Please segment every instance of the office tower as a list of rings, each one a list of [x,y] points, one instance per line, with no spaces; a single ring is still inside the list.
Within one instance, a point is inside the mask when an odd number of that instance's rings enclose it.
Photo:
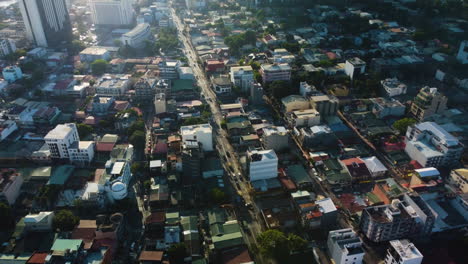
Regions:
[[[90,5],[93,23],[96,25],[113,25],[115,26],[132,24],[134,16],[134,11],[132,5],[133,0],[90,0]]]
[[[70,20],[66,5],[65,0],[20,0],[19,5],[25,25],[27,37],[37,46],[46,47],[59,47],[63,44],[71,41],[72,37],[72,33]]]

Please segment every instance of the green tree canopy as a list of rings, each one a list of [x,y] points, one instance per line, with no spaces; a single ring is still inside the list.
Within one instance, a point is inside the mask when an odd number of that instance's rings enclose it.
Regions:
[[[108,63],[107,61],[102,59],[98,59],[91,63],[91,69],[93,74],[96,75],[101,75],[105,73],[107,68]]]
[[[127,135],[131,136],[134,132],[139,131],[145,131],[145,124],[143,120],[139,119],[131,124],[127,131]]]
[[[135,148],[139,148],[140,149],[144,147],[145,145],[146,140],[145,137],[145,133],[146,132],[137,130],[130,136],[129,141]]]
[[[305,249],[307,245],[307,241],[300,237],[294,234],[290,234],[287,236],[282,232],[278,230],[268,230],[261,233],[257,238],[258,246],[261,254],[267,257],[272,258],[276,260],[280,263],[286,263],[292,251],[299,251]]]
[[[170,246],[170,247],[167,251],[168,256],[170,263],[179,264],[183,264],[184,262],[184,258],[185,258],[187,254],[186,251],[186,247],[184,243],[177,243],[179,244],[174,244]]]
[[[228,195],[220,189],[218,188],[214,188],[210,190],[210,195],[212,199],[215,203],[220,204],[227,202],[228,199]]]
[[[54,217],[53,222],[54,229],[59,229],[62,231],[72,231],[76,225],[78,225],[79,221],[80,221],[79,217],[75,216],[70,210],[62,210],[58,212],[57,212]]]
[[[95,131],[94,130],[90,125],[82,124],[78,124],[77,127],[78,133],[79,135],[82,140],[88,136]]]
[[[275,98],[280,99],[287,96],[292,94],[292,88],[290,83],[286,81],[272,81],[268,86],[268,88],[270,92]]]
[[[14,219],[13,214],[11,207],[7,204],[2,202],[0,202],[0,216],[1,214],[0,221],[0,231],[4,231],[8,230],[12,227]]]
[[[408,127],[415,124],[417,122],[415,119],[411,118],[404,118],[395,122],[393,125],[394,128],[399,131],[400,135],[404,135],[406,132]]]

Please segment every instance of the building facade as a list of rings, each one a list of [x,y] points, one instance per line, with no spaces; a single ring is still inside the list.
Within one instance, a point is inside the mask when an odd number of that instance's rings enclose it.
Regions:
[[[112,96],[116,97],[123,96],[128,89],[130,84],[129,75],[112,75],[106,74],[99,79],[95,84],[96,94],[103,96]]]
[[[62,44],[71,42],[72,36],[72,30],[68,11],[67,9],[65,0],[20,0],[19,5],[25,26],[27,38],[37,46],[46,47],[60,47]]]
[[[134,28],[130,31],[122,35],[121,40],[123,44],[123,45],[127,45],[134,48],[142,48],[145,46],[145,42],[151,40],[152,38],[152,34],[150,26],[148,23],[141,23],[143,24],[139,24]]]
[[[131,0],[92,0],[88,3],[90,4],[92,20],[95,25],[115,25],[113,26],[127,25],[132,24],[134,16],[134,12]]]
[[[271,149],[277,152],[289,148],[289,135],[287,129],[284,127],[272,127],[274,126],[270,127],[263,128],[262,143],[265,149]]]
[[[291,67],[287,64],[262,64],[260,69],[260,73],[262,77],[263,83],[263,84],[268,83],[274,81],[290,81],[291,77]]]
[[[421,89],[418,94],[414,99],[412,103],[410,111],[413,116],[418,120],[423,121],[428,117],[434,114],[439,114],[443,112],[447,109],[447,97],[440,93],[437,88],[431,88],[427,86]]]
[[[363,248],[361,239],[359,237],[350,227],[346,229],[335,230],[329,232],[328,237],[327,243],[329,254],[336,264],[362,264],[365,253]]]
[[[405,239],[406,240],[394,240],[390,241],[390,245],[388,249],[387,254],[385,258],[385,264],[421,264],[423,259],[423,255],[419,251],[410,241]]]
[[[187,126],[183,126],[179,129],[182,137],[182,141],[185,143],[187,141],[191,140],[195,140],[200,143],[201,143],[201,147],[203,151],[213,151],[213,141],[212,128],[210,124],[201,124],[197,125]]]
[[[254,83],[254,77],[253,70],[251,66],[240,66],[238,67],[231,67],[230,70],[230,75],[231,81],[234,85],[235,86],[239,87],[243,92],[249,92],[251,88]]]
[[[16,51],[16,46],[13,40],[12,39],[4,38],[5,39],[0,39],[0,57],[3,57],[8,55]]]
[[[3,68],[2,74],[4,79],[10,83],[14,82],[17,80],[22,79],[23,76],[21,68],[15,65],[14,66],[10,66]]]
[[[141,102],[151,102],[153,99],[155,95],[155,91],[156,79],[149,78],[143,77],[138,80],[134,85],[135,95],[135,100]]]
[[[248,171],[250,177],[250,181],[263,180],[274,178],[278,177],[278,158],[274,150],[253,150],[247,152]]]

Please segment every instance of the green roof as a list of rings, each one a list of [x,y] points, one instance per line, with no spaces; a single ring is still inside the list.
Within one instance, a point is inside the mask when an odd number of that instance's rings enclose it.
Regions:
[[[185,217],[181,217],[181,222],[182,228],[184,231],[189,230],[198,230],[198,217],[194,216],[183,216]]]
[[[175,92],[187,90],[193,91],[194,89],[193,81],[191,80],[173,80],[172,91]]]
[[[307,172],[302,165],[291,165],[293,166],[288,166],[286,170],[288,176],[292,178],[297,185],[303,184],[312,183],[312,180]]]
[[[0,264],[24,264],[28,261],[31,256],[31,254],[21,254],[17,256],[15,255],[17,254],[1,254],[0,257]]]
[[[227,234],[220,236],[213,236],[212,239],[215,249],[220,249],[232,247],[244,244],[243,238],[241,232],[234,232],[236,233]]]
[[[258,136],[254,134],[249,134],[251,135],[246,135],[241,137],[243,141],[255,140],[259,140],[259,137]]]
[[[371,192],[370,192],[366,194],[367,198],[373,203],[377,203],[381,202],[381,201],[378,196]]]
[[[83,242],[83,240],[79,239],[56,239],[51,249],[53,251],[64,251],[68,250],[73,251],[77,251],[81,246]]]
[[[214,210],[209,210],[207,214],[208,214],[208,220],[210,225],[217,223],[223,223],[226,221],[226,217],[225,212],[219,209],[212,209]]]
[[[227,123],[226,125],[228,130],[235,128],[242,129],[247,128],[252,125],[251,124],[250,121],[241,121],[243,122],[239,122]]]
[[[166,224],[170,224],[171,225],[179,223],[180,219],[180,217],[179,212],[173,212],[171,213],[166,213]]]
[[[326,170],[324,174],[326,178],[329,182],[331,184],[343,183],[345,184],[351,181],[351,177],[347,171],[348,170],[344,169],[338,161],[334,159],[328,159],[324,161],[324,164],[328,170]]]
[[[20,169],[20,173],[25,181],[34,180],[49,179],[52,173],[52,167],[50,166],[42,166],[44,167],[28,168],[22,168]]]
[[[112,134],[105,134],[99,141],[99,142],[106,143],[116,143],[118,140],[118,135]]]
[[[75,167],[71,165],[62,165],[54,168],[53,172],[49,180],[48,184],[53,185],[64,185],[68,178],[73,174]]]

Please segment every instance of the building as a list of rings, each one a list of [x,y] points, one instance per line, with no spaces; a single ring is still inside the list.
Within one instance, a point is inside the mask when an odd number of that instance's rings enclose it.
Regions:
[[[134,11],[132,5],[132,0],[92,0],[89,2],[91,10],[91,16],[94,24],[100,26],[112,26],[129,25],[133,23]]]
[[[460,192],[465,193],[463,194],[468,193],[468,169],[456,169],[451,171],[449,179],[449,183],[453,186],[457,188]]]
[[[327,244],[330,257],[333,259],[334,263],[339,264],[362,264],[365,253],[360,237],[350,228],[330,231],[328,235]]]
[[[310,85],[306,82],[300,82],[299,92],[302,96],[306,97],[312,94],[313,93],[317,92],[317,90],[315,86],[314,85]]]
[[[213,141],[212,128],[210,124],[199,124],[197,125],[185,126],[181,126],[180,129],[180,135],[181,133],[183,143],[190,140],[194,140],[200,143],[203,151],[213,151]]]
[[[285,113],[293,112],[293,111],[310,109],[310,103],[307,99],[300,95],[290,95],[281,99],[282,106],[284,110]]]
[[[231,67],[230,70],[230,75],[231,81],[234,85],[240,88],[242,92],[249,92],[254,83],[254,77],[253,70],[251,66],[240,66],[238,67]]]
[[[107,49],[99,47],[88,47],[79,53],[80,59],[80,61],[85,62],[93,62],[96,60],[100,59],[108,61],[111,57],[109,52]]]
[[[391,97],[406,94],[407,90],[407,85],[401,82],[396,78],[388,78],[386,79],[381,81],[381,84],[386,93],[388,97]]]
[[[365,163],[372,177],[381,177],[385,175],[387,171],[387,169],[383,164],[377,157],[373,156],[372,157],[362,158],[362,159]]]
[[[277,127],[275,126],[269,126],[271,127],[267,127],[263,128],[262,141],[263,147],[266,149],[271,149],[275,151],[275,152],[279,152],[283,150],[288,149],[290,144],[289,140],[289,136],[288,132],[286,128],[282,126]]]
[[[347,172],[351,175],[353,183],[362,183],[371,180],[371,175],[367,167],[365,162],[360,158],[351,158],[349,159],[345,159],[340,161],[344,167],[349,171]]]
[[[461,42],[460,45],[457,55],[457,57],[456,57],[459,62],[463,64],[468,64],[468,40],[465,40]]]
[[[260,73],[262,77],[263,83],[264,84],[274,81],[290,81],[291,77],[291,67],[287,64],[262,64],[260,69]]]
[[[166,95],[166,98],[171,97],[172,93],[171,92],[171,80],[167,79],[158,79],[154,87],[155,93],[156,94],[162,93]]]
[[[87,163],[91,162],[94,157],[94,142],[90,141],[80,141],[77,128],[74,123],[68,123],[66,124],[59,124],[44,137],[44,139],[50,150],[51,158],[56,159],[68,160],[74,163]]]
[[[122,35],[121,40],[123,44],[137,49],[142,48],[145,46],[145,42],[151,40],[152,38],[152,34],[150,26],[148,23],[141,23],[143,24],[139,24],[134,28],[130,31]]]
[[[181,63],[177,60],[172,60],[166,59],[158,63],[159,72],[160,76],[159,74],[160,79],[168,79],[172,80],[180,78],[179,77],[178,72],[178,68],[179,68]]]
[[[319,112],[322,117],[324,117],[334,115],[337,113],[339,107],[339,103],[337,98],[333,96],[327,95],[315,95],[317,96],[313,96],[309,97],[311,106]]]
[[[21,187],[24,181],[23,177],[19,174],[14,171],[10,171],[9,169],[2,169],[0,172],[0,200],[9,204],[9,205],[13,205],[18,197],[20,193]]]
[[[215,93],[220,94],[230,93],[232,88],[232,85],[230,80],[227,75],[221,75],[217,76],[212,76],[211,79],[212,85],[215,92]]]
[[[116,97],[123,96],[128,89],[130,84],[129,75],[114,75],[106,74],[100,78],[95,84],[96,94],[106,96],[112,96]]]
[[[388,99],[384,98],[380,97],[382,98],[372,98],[370,99],[373,104],[372,111],[373,113],[377,118],[382,119],[386,117],[400,117],[404,115],[405,113],[406,107],[400,101],[393,99]]]
[[[278,177],[278,158],[274,150],[252,150],[247,152],[247,163],[250,180],[251,181],[264,180]]]
[[[4,57],[16,51],[16,47],[15,43],[12,39],[4,38],[5,39],[0,39],[0,57]]]
[[[110,108],[113,104],[114,104],[115,100],[112,96],[100,96],[96,95],[93,97],[92,106],[92,110],[91,112],[95,115],[107,115]]]
[[[4,79],[10,83],[14,82],[17,80],[22,79],[23,76],[21,68],[15,65],[14,66],[10,66],[3,68],[2,74]]]
[[[290,124],[294,127],[300,127],[304,126],[309,127],[315,126],[320,124],[321,115],[320,114],[317,110],[313,109],[307,109],[305,110],[301,110],[292,112],[288,117]]]
[[[17,126],[16,122],[15,122],[11,120],[0,120],[0,142],[7,138],[10,135],[17,130],[18,130],[18,126]]]
[[[297,130],[297,128],[294,129],[295,133],[300,136],[299,137],[302,142],[303,146],[309,148],[316,148],[318,147],[325,148],[338,145],[338,140],[328,125],[315,125],[311,126],[306,126]]]
[[[66,0],[20,0],[19,5],[26,30],[26,37],[37,46],[44,47],[60,47],[65,43],[71,42],[72,36],[72,29],[68,11],[66,7]]]
[[[155,87],[157,83],[157,80],[152,78],[142,77],[134,84],[135,96],[135,100],[139,102],[150,102],[154,99],[155,93]]]
[[[360,228],[364,235],[370,240],[374,242],[380,242],[410,237],[429,235],[432,231],[436,217],[433,212],[424,200],[416,194],[405,194],[400,200],[396,199],[388,205],[371,206],[363,209],[360,222]]]
[[[45,212],[40,212],[36,214],[30,214],[26,215],[24,219],[25,229],[28,231],[51,231],[52,229],[53,220],[54,216],[54,212],[50,211],[51,212],[47,212],[43,211]]]
[[[154,98],[155,114],[158,114],[163,113],[167,111],[167,107],[166,96],[164,93],[157,93]]]
[[[250,90],[250,94],[249,99],[252,104],[263,104],[264,102],[263,100],[264,90],[261,84],[259,83],[255,83],[251,86]]]
[[[385,264],[422,264],[423,256],[415,246],[415,245],[408,240],[404,239],[405,240],[394,240],[390,241],[390,245],[388,249],[387,254],[385,258]]]
[[[345,61],[345,71],[346,75],[350,77],[351,80],[355,79],[364,74],[365,72],[366,67],[366,63],[362,60],[356,57]]]
[[[206,7],[206,0],[185,0],[186,5],[187,9],[202,9]]]
[[[201,167],[201,163],[203,156],[202,148],[200,143],[195,140],[188,140],[184,142],[182,148],[182,165],[183,175],[186,182],[190,183],[192,179],[196,179],[200,178],[202,174]]]
[[[463,152],[464,147],[459,141],[459,140],[437,124],[433,122],[423,122],[409,127],[406,133],[405,142],[406,143],[405,150],[409,157],[419,163],[423,167],[438,167],[445,166],[450,167],[457,164]]]
[[[439,114],[443,112],[447,109],[447,97],[440,93],[437,88],[431,88],[427,86],[421,89],[418,94],[413,101],[411,107],[410,111],[413,116],[419,121],[423,121],[430,116],[434,114]]]

